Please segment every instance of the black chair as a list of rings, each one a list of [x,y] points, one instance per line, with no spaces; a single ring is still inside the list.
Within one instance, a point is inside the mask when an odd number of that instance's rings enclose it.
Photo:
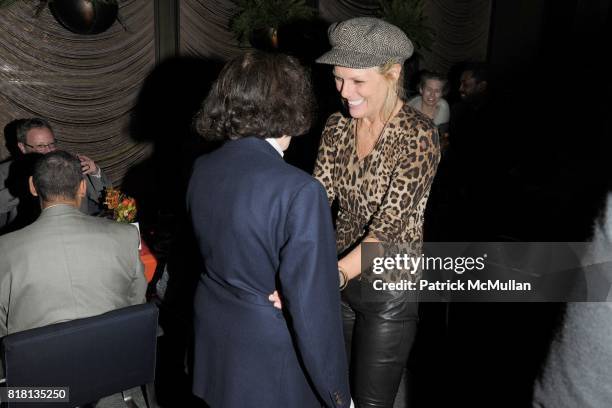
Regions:
[[[97,316],[70,321],[10,334],[2,339],[6,387],[27,387],[69,387],[69,403],[60,402],[49,404],[55,408],[80,406],[97,401],[101,398],[140,386],[143,391],[145,401],[149,407],[145,384],[153,383],[155,372],[158,308],[152,304],[141,304],[113,311]],[[39,403],[15,402],[7,406],[22,408],[47,406]],[[124,395],[125,403],[134,407],[133,401]]]

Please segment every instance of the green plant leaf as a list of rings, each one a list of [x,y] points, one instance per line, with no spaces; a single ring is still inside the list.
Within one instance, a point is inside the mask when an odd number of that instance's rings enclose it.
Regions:
[[[0,8],[3,8],[8,7],[12,5],[18,1],[20,0],[0,0]]]
[[[256,30],[270,28],[278,29],[283,24],[295,19],[308,19],[313,17],[316,13],[315,9],[306,5],[304,0],[237,0],[235,3],[237,7],[236,14],[230,19],[230,29],[242,44],[247,44],[252,33]]]
[[[427,24],[427,18],[424,13],[424,0],[379,0],[380,4],[379,16],[384,20],[402,29],[413,43],[417,49],[421,49],[430,50],[435,38],[435,30]]]

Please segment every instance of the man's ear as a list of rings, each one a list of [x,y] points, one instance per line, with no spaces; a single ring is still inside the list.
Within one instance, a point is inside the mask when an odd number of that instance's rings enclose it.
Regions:
[[[17,145],[18,147],[21,152],[21,153],[26,154],[26,151],[25,146],[22,142],[18,142]]]
[[[477,84],[477,90],[480,92],[482,92],[486,90],[488,86],[488,85],[487,81],[482,81]]]
[[[86,182],[83,178],[80,183],[77,191],[77,195],[82,198],[86,196]]]
[[[38,194],[34,185],[33,181],[33,177],[31,175],[28,179],[29,189],[31,194],[36,197],[38,196]]]

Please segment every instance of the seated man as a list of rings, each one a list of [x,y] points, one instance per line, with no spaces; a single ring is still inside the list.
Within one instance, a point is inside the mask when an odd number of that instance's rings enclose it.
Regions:
[[[12,220],[16,218],[17,212],[17,207],[19,203],[18,198],[13,195],[6,184],[7,180],[9,177],[10,167],[12,163],[11,161],[8,161],[0,163],[0,234],[4,226],[9,224]]]
[[[29,181],[31,193],[39,198],[42,210],[40,217],[27,227],[0,237],[0,337],[16,332],[69,320],[97,315],[112,310],[144,302],[147,283],[145,279],[138,249],[139,240],[137,228],[105,219],[87,216],[78,210],[85,193],[85,187],[79,159],[63,151],[54,151],[41,157],[35,166],[33,175]]]
[[[0,231],[0,235],[20,229],[30,224],[36,220],[40,214],[40,206],[37,198],[31,195],[28,184],[28,179],[33,173],[34,166],[38,159],[43,156],[41,153],[29,153],[31,154],[17,156],[15,159],[0,165],[0,176],[1,176],[4,170],[8,171],[6,177],[0,177]]]
[[[37,153],[46,154],[56,150],[56,140],[50,124],[41,118],[29,118],[20,122],[16,129],[17,147],[24,154]],[[95,162],[85,155],[78,155],[86,186],[86,195],[81,202],[80,211],[90,215],[96,215],[100,210],[100,199],[103,188],[112,186],[110,182]],[[11,188],[9,180],[16,172],[11,169],[15,162],[8,161],[0,164],[0,230],[16,218],[18,210],[19,198]]]

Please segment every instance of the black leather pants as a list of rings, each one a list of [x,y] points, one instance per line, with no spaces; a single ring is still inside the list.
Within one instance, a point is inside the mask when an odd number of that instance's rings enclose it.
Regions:
[[[415,337],[418,320],[418,305],[415,294],[409,291],[401,292],[374,292],[371,283],[364,281],[352,280],[342,294],[342,308],[345,340],[348,358],[350,364],[351,394],[357,408],[392,408],[404,368]]]

